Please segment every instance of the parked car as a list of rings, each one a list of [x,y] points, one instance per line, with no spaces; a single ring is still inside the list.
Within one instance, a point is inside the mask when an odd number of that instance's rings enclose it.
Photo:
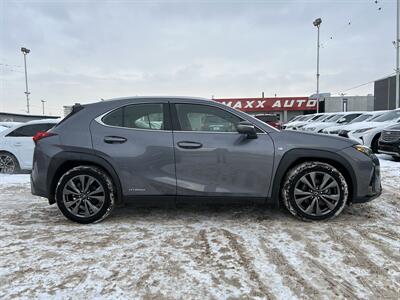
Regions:
[[[391,126],[383,130],[379,140],[378,151],[380,153],[388,154],[392,156],[395,160],[400,160],[400,124],[396,124],[396,125]]]
[[[298,130],[300,129],[311,122],[325,118],[327,115],[323,113],[321,113],[317,114],[305,115],[304,117],[297,120],[293,122],[290,122],[282,126],[282,129],[289,130]]]
[[[361,115],[363,113],[357,112],[347,112],[345,113],[335,113],[319,122],[314,122],[307,125],[302,128],[301,130],[318,133],[322,133],[323,129],[330,127],[334,125],[344,125],[349,123],[350,122],[355,118]]]
[[[289,131],[280,131],[249,115],[211,100],[192,98],[164,97],[151,98],[138,97],[104,101],[86,105],[74,105],[71,114],[50,131],[37,134],[31,177],[32,194],[48,198],[50,204],[56,203],[63,214],[71,220],[81,223],[89,223],[103,220],[117,203],[134,199],[157,197],[157,199],[236,198],[276,203],[282,202],[292,214],[303,219],[321,220],[337,216],[348,203],[368,202],[381,194],[379,160],[368,148],[348,139]],[[214,117],[220,121],[219,131],[203,129],[202,123],[208,115]],[[152,128],[150,120],[161,122],[160,128]]]
[[[17,122],[0,122],[0,132],[8,129],[17,125],[21,124],[23,123]]]
[[[357,142],[366,146],[370,147],[374,153],[378,153],[378,141],[382,131],[387,127],[396,123],[400,122],[400,109],[387,112],[375,119],[371,122],[365,122],[359,123],[356,127],[356,123],[352,126],[351,130],[344,129],[339,132],[339,136],[346,137],[350,138]]]
[[[278,116],[273,114],[258,114],[260,115],[255,115],[254,117],[278,129],[281,129],[282,127],[282,122],[280,121]]]
[[[347,124],[342,124],[329,127],[326,128],[322,130],[323,133],[328,134],[338,135],[340,131],[346,128],[346,129],[351,128],[352,125],[357,123],[366,122],[372,121],[383,114],[387,112],[388,111],[377,111],[375,112],[368,112],[364,113],[357,117]]]
[[[32,166],[32,161],[34,148],[34,144],[32,137],[39,131],[45,131],[57,124],[58,120],[50,119],[44,119],[42,120],[37,120],[23,123],[7,129],[0,132],[0,173],[15,173],[24,170],[30,170]]]

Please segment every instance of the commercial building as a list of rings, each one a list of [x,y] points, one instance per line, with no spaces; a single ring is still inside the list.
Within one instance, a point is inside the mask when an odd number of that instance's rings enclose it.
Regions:
[[[321,103],[321,107],[323,107],[322,111],[327,112],[355,111],[374,111],[374,96],[370,94],[366,96],[327,96],[320,98]]]
[[[388,110],[396,108],[396,79],[395,76],[385,78],[375,81],[374,86],[374,110]]]
[[[8,113],[4,112],[0,112],[0,122],[26,122],[34,120],[47,119],[54,119],[61,118],[58,116],[40,115],[24,114]]]
[[[252,115],[261,114],[274,114],[279,116],[281,121],[285,122],[298,115],[313,113],[317,110],[317,101],[308,97],[274,97],[272,98],[229,98],[213,99],[213,100],[239,110],[244,111]]]
[[[274,114],[279,116],[281,121],[286,122],[298,115],[313,113],[317,112],[317,104],[316,95],[312,95],[308,97],[303,96],[299,97],[284,97],[262,98],[224,98],[212,99],[228,106],[241,110],[253,115],[260,114]],[[332,96],[328,93],[325,93],[320,95],[320,112],[362,111],[370,111],[374,110],[374,95],[360,96]]]

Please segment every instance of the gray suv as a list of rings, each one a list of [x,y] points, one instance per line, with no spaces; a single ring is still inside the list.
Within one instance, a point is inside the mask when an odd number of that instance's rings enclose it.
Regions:
[[[71,220],[81,223],[89,223],[102,220],[112,211],[113,207],[130,199],[181,199],[208,198],[217,199],[240,198],[278,204],[282,202],[292,214],[303,219],[321,220],[337,216],[347,203],[368,202],[381,194],[379,161],[370,149],[343,138],[288,131],[280,131],[244,113],[207,99],[175,97],[138,97],[111,100],[85,105],[76,104],[70,114],[50,131],[37,133],[31,177],[32,194],[48,198],[50,204],[56,203],[63,214]]]

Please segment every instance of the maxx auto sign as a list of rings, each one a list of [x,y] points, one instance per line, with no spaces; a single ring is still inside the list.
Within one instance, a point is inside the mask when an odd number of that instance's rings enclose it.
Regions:
[[[239,110],[252,112],[263,111],[273,111],[296,110],[317,110],[317,101],[314,99],[310,99],[307,97],[280,97],[278,98],[243,98],[221,99],[213,99],[216,101],[231,107]]]

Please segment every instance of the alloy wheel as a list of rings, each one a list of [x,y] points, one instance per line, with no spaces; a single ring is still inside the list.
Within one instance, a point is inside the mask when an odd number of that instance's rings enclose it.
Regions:
[[[101,183],[95,178],[89,175],[79,175],[74,177],[67,181],[63,189],[63,201],[65,206],[69,212],[71,212],[74,216],[87,218],[92,216],[99,212],[104,204],[105,200],[105,191]]]
[[[294,199],[300,210],[309,215],[314,216],[321,216],[329,213],[335,209],[341,197],[340,192],[339,184],[335,178],[325,172],[318,171],[314,171],[306,174],[299,179],[296,184],[294,190]]]
[[[14,173],[16,169],[16,165],[14,160],[11,155],[7,154],[0,154],[0,173],[8,173],[6,174]]]

